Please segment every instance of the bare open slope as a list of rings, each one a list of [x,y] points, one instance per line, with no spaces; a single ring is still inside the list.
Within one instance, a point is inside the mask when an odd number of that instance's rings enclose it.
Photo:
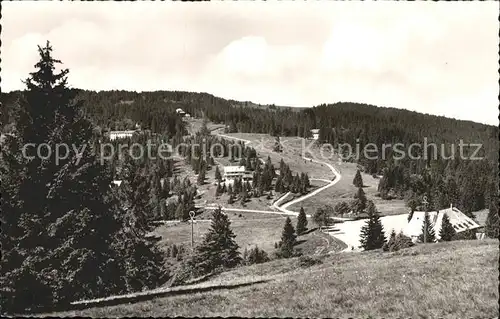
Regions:
[[[464,318],[489,318],[498,317],[498,242],[494,240],[479,241],[462,241],[421,245],[395,253],[369,252],[358,254],[335,254],[324,257],[321,264],[309,267],[302,267],[298,259],[280,260],[264,264],[239,268],[222,274],[198,286],[211,288],[192,290],[187,294],[167,296],[140,302],[52,314],[60,316],[111,316],[115,317],[130,316],[178,316],[193,317],[202,314],[208,316],[277,317],[361,317]],[[246,280],[258,283],[230,287]]]

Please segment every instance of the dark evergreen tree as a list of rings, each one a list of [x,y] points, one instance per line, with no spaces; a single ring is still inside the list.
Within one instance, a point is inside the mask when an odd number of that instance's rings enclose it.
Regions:
[[[410,247],[414,246],[414,244],[410,238],[406,236],[401,232],[400,233],[396,235],[396,234],[393,228],[389,239],[383,246],[383,251],[387,251],[391,252]]]
[[[327,211],[326,207],[321,207],[319,208],[318,208],[313,216],[313,221],[320,227],[326,226],[328,225],[330,220],[330,216],[328,214],[328,209]]]
[[[355,199],[352,203],[352,208],[354,213],[360,214],[361,213],[366,209],[366,205],[367,201],[366,196],[364,190],[360,187],[355,195]]]
[[[235,197],[233,193],[232,192],[229,196],[228,200],[228,204],[233,204],[235,201]]]
[[[219,169],[219,166],[216,166],[215,175],[215,179],[220,183],[222,180],[222,176]]]
[[[390,234],[389,239],[386,243],[384,243],[383,247],[382,247],[384,251],[389,251],[391,246],[392,245],[393,245],[396,239],[396,233],[394,229],[392,229]]]
[[[424,218],[424,222],[422,226],[422,232],[419,236],[419,240],[424,243],[424,236],[426,239],[426,243],[431,243],[435,242],[435,235],[434,226],[432,222],[430,221],[429,214],[425,212]]]
[[[485,225],[485,235],[490,238],[499,238],[499,234],[500,222],[498,207],[498,198],[494,199],[492,199],[486,220]]]
[[[220,267],[225,268],[232,268],[238,265],[242,260],[239,251],[238,252],[239,247],[234,239],[236,237],[231,229],[231,224],[227,215],[221,211],[221,207],[212,212],[212,220],[210,229],[205,235],[203,241],[196,249],[196,251],[191,261],[191,265],[196,269],[199,274],[206,274],[211,272]]]
[[[203,185],[205,181],[206,176],[206,169],[204,164],[202,164],[200,169],[199,172],[197,180],[197,184],[199,185]],[[206,162],[201,162],[204,163]]]
[[[97,142],[91,122],[82,115],[82,105],[75,98],[77,92],[67,87],[67,68],[56,74],[55,69],[60,62],[52,57],[52,49],[48,41],[45,47],[39,47],[40,61],[35,65],[36,69],[25,82],[27,89],[19,102],[18,114],[12,133],[2,142],[0,167],[2,174],[1,190],[2,232],[2,251],[0,283],[2,287],[1,309],[3,313],[27,312],[38,309],[50,310],[59,305],[66,305],[75,300],[102,297],[162,283],[161,275],[163,264],[154,259],[147,260],[153,265],[135,278],[132,269],[141,268],[141,262],[131,256],[130,252],[136,250],[147,259],[154,253],[143,239],[136,236],[134,226],[127,226],[126,219],[120,211],[111,187],[112,175],[107,165],[101,165],[98,157]],[[66,156],[56,158],[54,152],[45,158],[36,155],[36,147],[44,143],[53,151],[60,145],[68,145]],[[30,143],[35,146],[22,152],[23,146]],[[82,150],[80,154],[73,152],[72,147]],[[142,281],[150,275],[151,281]]]
[[[370,202],[368,213],[369,217],[366,223],[361,230],[360,240],[361,246],[364,250],[371,250],[375,249],[382,248],[385,242],[386,241],[382,224],[380,220],[380,217],[376,210],[376,209],[372,202]]]
[[[296,243],[296,237],[295,230],[293,226],[289,217],[286,217],[285,224],[282,233],[281,240],[279,244],[279,250],[277,254],[280,258],[287,258],[292,257],[296,254],[294,247]]]
[[[307,230],[307,223],[308,225],[307,217],[306,215],[303,207],[302,206],[298,215],[297,221],[296,232],[297,230],[297,235],[301,235],[303,233]]]
[[[245,248],[246,255],[244,259],[245,264],[248,265],[264,263],[269,261],[270,259],[266,251],[259,249],[256,245],[255,247],[251,249],[248,252]]]
[[[341,201],[335,205],[334,210],[336,214],[342,216],[350,212],[350,207],[348,203],[344,201]]]
[[[353,185],[358,188],[364,187],[362,177],[360,171],[361,170],[357,170],[357,171],[353,180]]]
[[[123,183],[117,192],[119,196],[122,207],[125,212],[128,219],[128,223],[133,226],[134,229],[140,229],[141,231],[148,232],[152,230],[152,227],[150,221],[154,219],[153,213],[154,203],[150,202],[145,194],[148,194],[150,187],[150,182],[146,172],[146,168],[128,155],[126,155],[124,163]]]
[[[450,241],[455,237],[456,233],[456,232],[451,223],[447,214],[445,213],[442,219],[442,224],[440,232],[440,236],[441,240],[446,241]]]

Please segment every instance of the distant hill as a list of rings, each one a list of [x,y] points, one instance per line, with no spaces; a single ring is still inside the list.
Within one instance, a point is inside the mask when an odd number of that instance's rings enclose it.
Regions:
[[[261,109],[274,111],[279,109],[284,110],[296,111],[298,112],[303,110],[307,108],[301,107],[281,106],[273,104],[259,104],[249,101],[243,101],[229,100],[230,103],[235,107],[257,108]]]

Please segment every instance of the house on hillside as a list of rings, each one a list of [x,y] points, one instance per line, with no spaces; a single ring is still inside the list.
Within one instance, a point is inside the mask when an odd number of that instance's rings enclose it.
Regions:
[[[429,218],[433,226],[436,239],[439,240],[441,235],[439,235],[442,225],[442,221],[444,214],[448,215],[450,222],[457,233],[460,233],[469,230],[477,230],[481,228],[481,226],[455,207],[451,206],[444,210],[428,212]],[[424,221],[425,212],[415,211],[411,219],[403,230],[404,234],[412,238],[415,242],[420,234],[421,234]]]
[[[114,187],[120,187],[122,183],[122,180],[113,180],[111,186]]]
[[[233,180],[233,182],[236,178],[240,178],[244,181],[249,181],[253,179],[253,175],[249,172],[247,172],[244,166],[225,166],[224,169],[224,174],[223,176],[226,181],[230,181]]]
[[[311,129],[310,131],[312,135],[312,139],[314,140],[318,140],[319,138],[319,129]]]
[[[184,110],[180,108],[177,108],[176,111],[176,113],[182,116],[185,114]]]
[[[123,131],[110,131],[109,134],[109,139],[112,140],[127,138],[131,138],[132,136],[138,132],[138,130],[127,130]]]

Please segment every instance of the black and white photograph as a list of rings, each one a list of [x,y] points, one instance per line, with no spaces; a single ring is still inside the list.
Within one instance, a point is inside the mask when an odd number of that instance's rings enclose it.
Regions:
[[[333,318],[499,318],[499,9],[499,1],[438,2],[375,1],[1,1],[0,94],[1,285],[0,312],[2,317],[79,317],[102,318],[140,317]]]

